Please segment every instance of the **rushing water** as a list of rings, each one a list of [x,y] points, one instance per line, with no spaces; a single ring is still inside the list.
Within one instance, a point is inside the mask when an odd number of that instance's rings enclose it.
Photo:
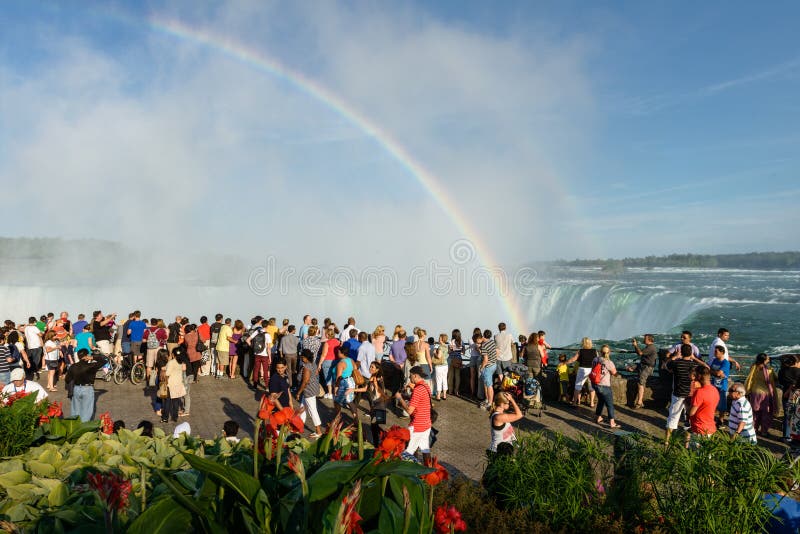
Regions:
[[[731,330],[729,348],[733,354],[751,356],[761,352],[772,354],[800,351],[800,271],[759,271],[751,270],[662,268],[658,269],[629,269],[624,273],[611,275],[592,269],[567,269],[542,284],[524,304],[530,321],[548,332],[548,339],[560,344],[571,343],[583,336],[610,341],[615,348],[630,348],[627,344],[629,336],[655,333],[659,347],[678,340],[677,332],[686,328],[694,333],[694,342],[705,352],[721,326]]]
[[[759,352],[771,354],[800,351],[800,271],[770,271],[703,269],[630,269],[623,273],[611,275],[595,269],[568,268],[550,271],[527,296],[518,297],[528,329],[542,329],[548,331],[548,341],[555,346],[572,346],[586,335],[598,342],[608,340],[615,349],[630,349],[629,336],[654,333],[659,347],[678,341],[677,331],[688,329],[695,333],[695,342],[706,351],[718,328],[725,327],[731,331],[730,349],[734,355],[751,356]],[[168,318],[177,313],[198,317],[202,313],[210,316],[218,310],[246,320],[257,313],[297,319],[305,313],[324,313],[338,320],[351,314],[359,318],[359,326],[369,329],[382,322],[390,329],[395,323],[426,326],[430,335],[457,327],[468,334],[475,325],[494,327],[498,321],[505,320],[495,298],[476,298],[467,302],[417,293],[406,297],[338,297],[330,294],[314,297],[296,294],[256,296],[245,285],[165,284],[159,285],[104,282],[100,285],[52,283],[40,285],[27,281],[23,284],[0,286],[0,316],[21,320],[32,314],[67,309],[74,314],[100,308],[125,313],[135,307]]]

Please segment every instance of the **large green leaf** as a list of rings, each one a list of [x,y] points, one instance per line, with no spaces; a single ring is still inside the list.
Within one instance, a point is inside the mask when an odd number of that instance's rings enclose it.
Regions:
[[[359,503],[359,513],[365,522],[370,521],[373,517],[377,516],[381,509],[381,502],[383,498],[382,493],[382,486],[381,479],[377,478],[362,478],[361,495]]]
[[[186,459],[193,468],[206,474],[210,477],[222,483],[240,495],[249,506],[258,497],[258,493],[262,491],[260,483],[253,477],[234,468],[214,462],[198,456],[190,454],[182,453]]]
[[[376,476],[393,475],[404,476],[416,478],[434,471],[435,470],[418,463],[402,460],[393,460],[391,461],[381,462],[377,464],[370,464],[369,468],[365,470],[364,475],[372,474]]]
[[[308,479],[309,495],[309,502],[316,502],[329,496],[338,490],[342,485],[347,484],[356,477],[356,476],[364,466],[366,461],[359,462],[353,461],[332,461],[325,464],[319,469]]]
[[[10,472],[0,475],[0,486],[7,489],[16,485],[21,484],[28,483],[31,479],[31,475],[23,470],[18,471]]]
[[[192,515],[186,508],[177,505],[172,499],[164,498],[148,506],[144,512],[136,518],[126,531],[130,534],[156,534],[160,533],[175,534],[191,531]]]
[[[391,500],[387,499],[382,502],[379,520],[379,531],[383,534],[389,534],[402,533],[403,528],[404,516],[403,509]]]

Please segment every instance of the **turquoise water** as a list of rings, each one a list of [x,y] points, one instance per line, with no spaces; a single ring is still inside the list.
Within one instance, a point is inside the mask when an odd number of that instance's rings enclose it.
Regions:
[[[800,352],[800,272],[715,269],[628,269],[625,273],[610,275],[595,269],[568,268],[549,272],[534,295],[523,300],[531,324],[537,325],[548,332],[548,341],[557,346],[573,346],[582,336],[590,336],[597,343],[607,342],[617,349],[630,349],[630,336],[654,333],[659,347],[678,342],[678,333],[684,329],[692,330],[695,343],[705,352],[721,326],[731,330],[730,353],[746,360],[762,351],[772,355],[789,352]],[[618,359],[624,361],[634,356],[619,355]]]

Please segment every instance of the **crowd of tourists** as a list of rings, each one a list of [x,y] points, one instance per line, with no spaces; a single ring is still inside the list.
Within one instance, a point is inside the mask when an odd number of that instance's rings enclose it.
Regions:
[[[286,319],[253,317],[248,324],[216,314],[211,322],[204,315],[195,322],[180,315],[168,324],[160,318],[143,319],[140,311],[133,311],[124,320],[97,310],[88,319],[81,313],[73,323],[67,312],[32,317],[23,325],[7,319],[0,330],[0,382],[4,393],[33,392],[43,398],[62,384],[68,389],[71,413],[86,421],[94,416],[94,379],[125,359],[130,365],[141,360],[145,370],[145,387],[153,394],[155,415],[165,422],[191,414],[191,385],[203,379],[229,380],[241,377],[252,390],[263,390],[275,407],[295,407],[304,419],[310,420],[309,438],[318,438],[329,421],[322,421],[317,405],[318,398],[333,400],[334,411],[358,422],[360,408],[370,420],[370,436],[377,446],[388,409],[411,419],[412,439],[409,447],[428,455],[431,438],[432,401],[447,402],[448,396],[467,397],[489,412],[490,450],[516,440],[512,424],[524,416],[519,404],[524,401],[507,385],[521,370],[535,380],[549,372],[558,376],[561,401],[577,408],[583,401],[595,410],[596,424],[617,428],[611,377],[618,373],[607,344],[596,350],[588,337],[572,355],[560,354],[551,361],[551,349],[542,330],[514,339],[503,322],[495,330],[475,328],[466,339],[458,329],[432,337],[424,328],[414,327],[410,333],[399,324],[389,332],[381,324],[370,332],[360,330],[351,316],[340,326],[327,317],[321,322],[307,314],[298,327]],[[667,352],[660,368],[672,375],[672,391],[666,424],[666,438],[679,426],[683,415],[689,435],[706,436],[726,427],[731,436],[753,442],[768,433],[777,409],[776,389],[781,389],[784,412],[791,413],[793,392],[800,386],[800,359],[784,358],[779,374],[772,369],[767,355],[758,355],[745,381],[729,384],[731,369],[741,367],[728,353],[729,331],[722,328],[710,346],[708,359],[704,359],[687,330]],[[638,388],[634,408],[642,408],[646,384],[661,360],[651,334],[633,340],[633,350],[641,357],[638,365],[626,368],[637,375]],[[799,432],[787,415],[784,425],[784,440]]]

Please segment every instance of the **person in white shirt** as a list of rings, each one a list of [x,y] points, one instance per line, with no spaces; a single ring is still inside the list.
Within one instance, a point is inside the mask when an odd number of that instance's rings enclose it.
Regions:
[[[364,378],[368,379],[372,376],[369,369],[371,363],[376,360],[376,351],[374,345],[366,340],[368,337],[366,332],[360,332],[358,336],[358,341],[362,343],[359,347],[357,355],[357,360],[359,364],[359,369]]]
[[[39,371],[42,363],[43,347],[42,333],[36,325],[36,317],[30,317],[28,325],[23,328],[23,332],[26,341],[28,358],[31,364],[31,370],[38,380],[39,375]]]
[[[715,350],[717,346],[722,346],[724,350],[724,355],[723,360],[729,360],[732,365],[738,370],[741,368],[740,364],[732,358],[730,357],[726,343],[730,338],[730,332],[725,328],[720,328],[717,333],[717,337],[712,342],[709,349],[709,358],[707,363],[710,365],[715,358]]]
[[[498,352],[497,356],[498,372],[502,381],[505,371],[512,363],[512,349],[511,347],[513,340],[512,336],[506,330],[506,324],[502,322],[498,326],[499,333],[494,337]]]
[[[23,392],[30,394],[34,392],[37,396],[36,402],[40,402],[47,398],[47,394],[43,387],[36,382],[30,380],[26,380],[24,371],[20,368],[16,368],[11,371],[10,377],[11,383],[7,384],[2,390],[2,396],[5,400],[3,401],[7,404],[7,398],[16,393]]]
[[[339,342],[343,343],[347,342],[350,338],[349,334],[350,330],[354,329],[358,334],[359,330],[355,326],[356,322],[354,317],[349,317],[347,323],[340,333],[339,338]]]

